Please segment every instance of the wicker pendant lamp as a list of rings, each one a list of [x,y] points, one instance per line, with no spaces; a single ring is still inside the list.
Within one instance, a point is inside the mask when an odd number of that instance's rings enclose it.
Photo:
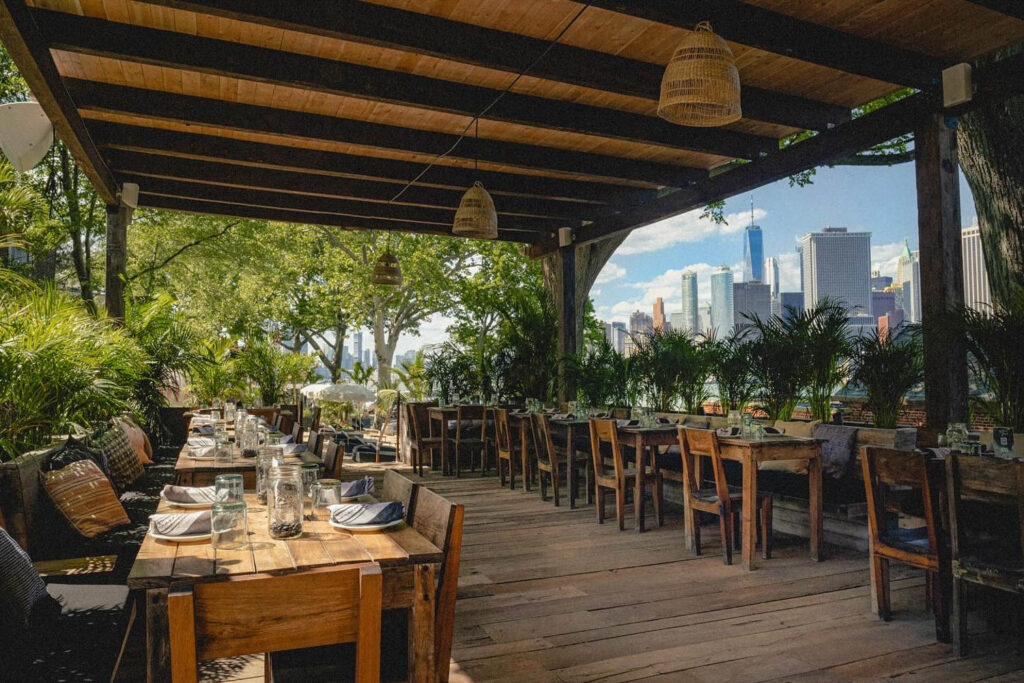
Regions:
[[[665,70],[661,85],[658,114],[662,118],[676,124],[698,127],[721,126],[741,119],[740,80],[732,52],[724,40],[713,32],[709,22],[701,22],[677,46]]]
[[[384,254],[380,255],[375,263],[371,279],[372,284],[376,285],[397,287],[402,285],[403,278],[400,266],[397,258],[390,251],[391,234],[389,231]]]
[[[453,234],[460,236],[477,239],[496,239],[498,235],[497,215],[492,197],[483,186],[481,182],[477,181],[464,193],[455,215],[453,226]],[[475,120],[476,128],[476,139],[478,139],[479,118]],[[477,170],[477,160],[474,158],[474,170]]]

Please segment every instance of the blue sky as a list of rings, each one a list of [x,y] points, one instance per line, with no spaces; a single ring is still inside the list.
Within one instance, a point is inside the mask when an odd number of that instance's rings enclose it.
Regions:
[[[742,232],[749,223],[751,196],[754,203],[756,221],[763,229],[765,256],[779,256],[782,291],[799,291],[798,271],[795,248],[798,236],[830,225],[872,232],[872,265],[884,274],[895,275],[897,258],[906,237],[912,249],[917,249],[917,215],[914,164],[908,163],[893,167],[840,167],[819,169],[811,186],[790,188],[787,179],[761,188],[752,193],[727,200],[728,225],[720,226],[699,219],[700,210],[645,227],[632,233],[607,263],[591,293],[599,319],[627,322],[629,313],[638,308],[650,314],[656,297],[664,297],[667,315],[681,309],[681,273],[690,267],[697,271],[701,301],[709,300],[709,274],[714,267],[725,264],[733,268],[738,281],[742,257]],[[422,326],[420,336],[404,335],[398,343],[398,353],[446,340],[449,318],[436,315]],[[961,176],[961,212],[964,227],[974,222],[975,210],[968,186]]]

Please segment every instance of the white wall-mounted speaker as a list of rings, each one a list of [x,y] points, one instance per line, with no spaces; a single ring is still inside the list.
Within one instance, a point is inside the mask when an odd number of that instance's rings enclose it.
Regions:
[[[560,247],[565,247],[571,245],[573,241],[573,230],[569,227],[563,227],[558,229],[558,241]]]
[[[971,101],[973,96],[972,68],[970,64],[960,63],[944,69],[942,75],[943,106],[948,108]]]
[[[0,104],[0,149],[18,172],[25,172],[36,166],[45,156],[53,143],[54,135],[53,127],[39,103],[34,101]]]
[[[123,183],[121,190],[121,203],[134,209],[138,207],[139,185],[135,183]]]

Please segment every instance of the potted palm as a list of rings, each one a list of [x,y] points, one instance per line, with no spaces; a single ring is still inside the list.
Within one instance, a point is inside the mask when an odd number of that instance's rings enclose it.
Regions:
[[[740,337],[731,337],[719,340],[711,336],[705,342],[709,347],[713,375],[717,386],[717,397],[725,413],[734,410],[743,412],[755,394],[756,384],[751,365],[751,341]]]
[[[813,419],[828,422],[831,418],[831,404],[833,395],[845,381],[854,346],[848,332],[849,317],[844,304],[827,298],[818,303],[816,307],[794,319],[793,328],[802,339],[804,352],[801,356],[806,365],[807,381],[805,391]]]
[[[687,413],[698,413],[710,394],[706,385],[712,370],[710,349],[692,339],[685,332],[656,330],[651,333],[637,337],[635,341],[637,350],[632,359],[640,379],[643,394],[650,406],[660,412],[672,411],[679,402]]]
[[[771,316],[764,318],[755,315],[749,317],[751,325],[745,328],[744,336],[749,342],[750,368],[755,380],[754,396],[771,420],[790,420],[803,388],[807,385],[807,366],[801,358],[806,340],[802,326],[798,321],[799,313],[791,308],[785,316]]]
[[[923,380],[923,359],[920,336],[917,328],[906,328],[887,334],[880,334],[876,331],[860,338],[855,341],[855,351],[852,360],[849,384],[861,387],[866,393],[865,405],[872,412],[874,427],[889,429],[895,428],[907,394]]]

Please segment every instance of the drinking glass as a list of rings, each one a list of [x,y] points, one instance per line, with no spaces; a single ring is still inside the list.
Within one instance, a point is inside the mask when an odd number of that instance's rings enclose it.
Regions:
[[[329,515],[327,508],[330,505],[341,503],[341,481],[336,479],[325,478],[319,479],[311,486],[311,498],[313,519],[327,519]]]
[[[729,410],[727,417],[727,426],[731,428],[740,427],[742,424],[742,420],[739,411],[735,410]]]
[[[746,439],[754,439],[753,417],[748,413],[744,413],[741,418],[742,422],[742,437]]]
[[[240,474],[225,474],[216,476],[215,481],[215,501],[219,501],[235,502],[244,501],[243,495],[244,485],[243,476]]]
[[[304,512],[304,495],[303,484],[299,468],[294,465],[279,465],[271,468],[268,476],[267,495],[268,531],[271,537],[276,539],[293,538],[301,535]]]
[[[948,447],[953,451],[964,451],[967,444],[968,438],[967,427],[965,423],[950,423],[947,428],[946,437]]]
[[[245,503],[241,501],[218,501],[213,503],[211,513],[211,542],[214,549],[233,550],[244,548],[247,543],[247,508]]]
[[[310,510],[307,519],[312,519],[313,512],[312,507],[312,490],[313,486],[318,480],[320,473],[320,468],[318,464],[314,463],[303,463],[300,467],[300,473],[303,489],[303,496],[310,501]]]
[[[263,446],[259,451],[256,464],[257,480],[257,500],[262,504],[267,504],[267,490],[269,473],[272,468],[276,466],[284,465],[284,456],[283,447],[279,446]]]

